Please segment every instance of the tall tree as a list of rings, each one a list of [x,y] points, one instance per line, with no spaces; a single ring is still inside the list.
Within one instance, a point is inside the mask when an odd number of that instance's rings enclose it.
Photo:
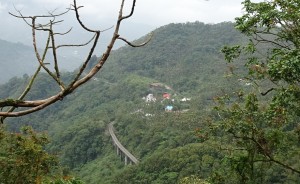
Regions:
[[[300,2],[297,0],[273,0],[256,3],[254,3],[249,0],[243,2],[245,12],[243,16],[236,18],[236,29],[242,33],[249,37],[249,44],[245,46],[238,45],[229,47],[227,46],[223,48],[226,60],[231,64],[238,58],[246,61],[245,66],[248,70],[248,74],[239,80],[244,80],[253,87],[251,88],[245,88],[235,93],[235,97],[230,98],[230,95],[215,98],[219,103],[217,108],[219,121],[213,125],[215,129],[223,131],[228,139],[222,138],[221,142],[225,142],[230,146],[222,147],[228,154],[229,162],[243,183],[265,183],[280,182],[288,180],[296,182],[300,177],[300,165],[299,161],[300,151],[300,130],[299,117],[300,113],[299,109],[300,105],[300,34]],[[233,70],[233,75],[239,75],[241,74]]]

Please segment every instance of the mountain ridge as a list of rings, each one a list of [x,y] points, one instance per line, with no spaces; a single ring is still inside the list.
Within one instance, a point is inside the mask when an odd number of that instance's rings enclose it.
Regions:
[[[38,64],[33,47],[23,44],[19,42],[16,43],[5,40],[0,39],[0,74],[1,72],[0,85],[6,82],[10,79],[14,77],[20,77],[24,75],[32,75],[35,71],[39,64]],[[58,55],[59,63],[61,70],[66,71],[72,71],[79,66],[79,58],[75,55],[67,54],[65,55]],[[53,70],[51,66],[53,62],[52,56],[46,56],[47,63],[50,63],[50,70]],[[41,49],[38,50],[41,52]]]
[[[203,115],[208,113],[214,96],[225,93],[228,88],[235,89],[234,78],[230,79],[225,78],[226,64],[220,52],[223,45],[230,44],[235,44],[243,41],[243,37],[233,29],[233,23],[223,23],[210,25],[198,22],[182,24],[170,24],[154,30],[154,37],[146,47],[139,48],[123,47],[112,52],[109,59],[100,72],[82,88],[79,89],[63,100],[39,112],[24,117],[8,119],[7,124],[13,131],[17,131],[21,125],[30,125],[39,131],[48,131],[51,141],[47,148],[51,153],[59,153],[62,164],[77,172],[79,176],[89,183],[111,183],[116,173],[112,170],[120,172],[124,169],[121,163],[111,163],[109,159],[118,160],[118,159],[111,147],[111,142],[105,133],[108,122],[117,121],[116,128],[122,144],[137,153],[138,157],[146,160],[151,159],[151,155],[160,155],[162,150],[166,149],[171,150],[180,147],[179,151],[195,146],[187,146],[199,141],[192,133],[197,127],[201,126],[204,120]],[[154,83],[160,83],[171,87],[173,95],[192,97],[190,102],[182,103],[175,99],[166,100],[148,104],[143,99],[147,94],[154,92],[162,96],[163,90],[154,91],[149,86]],[[54,82],[41,73],[27,99],[46,97],[56,90]],[[23,76],[0,86],[0,97],[2,98],[14,95],[19,91],[26,78]],[[170,104],[179,109],[189,109],[188,113],[169,113],[165,111],[165,106]],[[74,75],[72,72],[62,73],[64,79],[69,80]],[[110,164],[111,171],[102,166],[96,163],[103,163]],[[96,63],[98,59],[95,55],[90,62],[89,67]],[[193,174],[192,170],[186,169],[185,174]],[[132,113],[141,109],[146,113]],[[144,41],[145,36],[135,42]],[[153,116],[145,116],[145,114],[153,114]],[[98,173],[99,169],[103,170],[103,173]]]

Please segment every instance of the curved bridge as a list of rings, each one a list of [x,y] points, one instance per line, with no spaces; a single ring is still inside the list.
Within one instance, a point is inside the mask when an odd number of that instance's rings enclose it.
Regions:
[[[117,153],[118,156],[119,154],[122,160],[124,158],[125,165],[130,164],[137,164],[139,161],[124,147],[119,141],[116,136],[114,132],[113,122],[111,122],[110,124],[109,122],[108,129],[113,142],[113,145],[116,147]]]

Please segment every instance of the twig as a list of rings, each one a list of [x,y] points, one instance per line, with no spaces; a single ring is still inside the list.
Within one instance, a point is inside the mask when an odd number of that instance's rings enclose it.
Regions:
[[[94,41],[93,42],[87,57],[84,62],[76,76],[66,88],[60,78],[57,61],[55,61],[57,69],[56,72],[56,76],[45,66],[44,59],[44,54],[42,59],[37,49],[36,38],[36,31],[40,30],[49,32],[50,38],[52,42],[53,55],[56,55],[56,49],[65,45],[55,46],[55,42],[54,33],[52,26],[61,21],[54,22],[54,19],[50,20],[50,24],[44,25],[36,26],[36,19],[44,17],[49,18],[57,18],[55,17],[65,14],[54,14],[38,16],[24,16],[19,12],[20,16],[11,14],[16,17],[21,18],[26,21],[26,19],[31,19],[32,23],[28,25],[32,28],[33,45],[36,56],[41,68],[45,69],[45,70],[56,82],[61,88],[61,91],[54,95],[50,97],[40,100],[36,100],[30,101],[9,99],[0,101],[0,108],[5,107],[28,107],[29,109],[22,110],[17,112],[0,112],[0,116],[7,117],[16,117],[21,116],[35,112],[40,110],[62,99],[71,93],[79,87],[84,84],[92,78],[103,66],[107,60],[117,39],[119,39],[129,43],[132,45],[136,46],[125,39],[119,36],[119,32],[122,20],[126,19],[132,16],[134,11],[136,0],[133,0],[131,11],[127,16],[123,16],[123,11],[125,0],[121,1],[117,22],[114,28],[114,31],[111,39],[106,49],[96,64],[81,79],[80,78],[82,74],[90,60],[98,42],[100,35],[103,31],[93,30],[86,27],[80,19],[78,9],[83,6],[76,6],[76,0],[74,0],[74,9],[69,8],[68,10],[74,10],[76,14],[76,18],[82,28],[89,32],[93,32],[94,35],[90,42]],[[149,40],[139,46],[144,45],[150,41],[152,35]],[[50,48],[48,42],[46,50]],[[70,44],[64,46],[75,46]],[[50,26],[50,28],[44,28]]]
[[[121,37],[116,38],[119,39],[123,41],[132,47],[140,47],[144,46],[150,42],[153,36],[153,32],[149,35],[151,36],[147,39],[149,40],[146,40],[146,41],[142,43],[137,45],[132,43],[133,42],[130,42],[125,39]]]

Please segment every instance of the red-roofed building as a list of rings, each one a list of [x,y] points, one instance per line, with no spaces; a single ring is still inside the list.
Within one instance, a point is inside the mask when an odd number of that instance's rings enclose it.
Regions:
[[[163,92],[163,98],[166,99],[170,99],[171,97],[171,95],[170,94],[165,92],[164,94]]]

